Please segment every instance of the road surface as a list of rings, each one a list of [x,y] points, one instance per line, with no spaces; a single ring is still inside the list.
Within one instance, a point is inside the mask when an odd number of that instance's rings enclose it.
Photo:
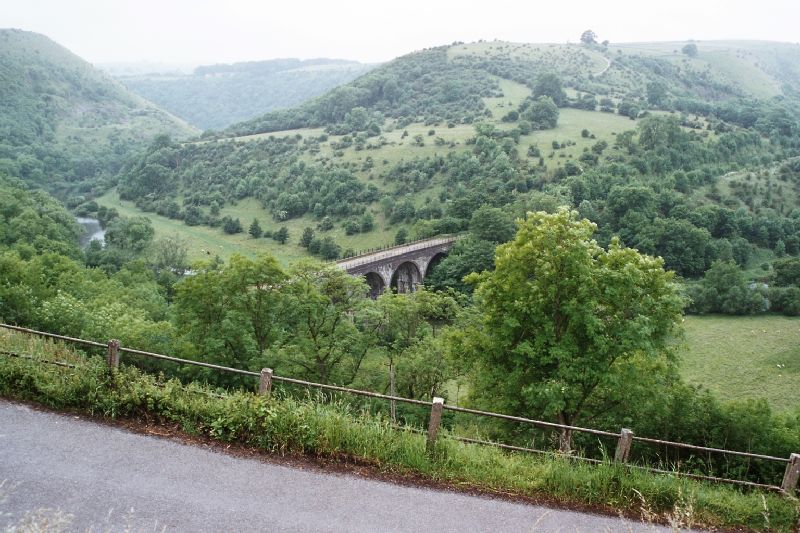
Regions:
[[[450,492],[402,486],[396,484],[241,458],[162,438],[152,437],[88,421],[75,416],[42,412],[0,399],[0,482],[5,481],[0,490],[0,531],[21,522],[26,513],[48,508],[71,514],[68,531],[305,531],[489,531],[493,532],[532,531],[540,532],[659,531],[667,530],[622,520]]]

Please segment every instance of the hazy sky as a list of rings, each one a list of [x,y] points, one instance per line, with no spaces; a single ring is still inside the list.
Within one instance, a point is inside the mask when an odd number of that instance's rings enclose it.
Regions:
[[[497,39],[521,42],[576,42],[584,29],[593,29],[600,38],[616,42],[665,40],[745,38],[800,42],[800,0],[555,0],[445,0],[339,0],[315,1],[293,0],[234,0],[220,1],[198,0],[1,0],[0,27],[13,27],[43,33],[92,63],[115,62],[213,63],[288,57],[335,57],[371,62],[384,61],[414,50],[460,40]]]

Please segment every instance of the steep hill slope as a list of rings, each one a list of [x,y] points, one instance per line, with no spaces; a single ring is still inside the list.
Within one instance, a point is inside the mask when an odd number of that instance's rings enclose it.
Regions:
[[[117,77],[127,88],[202,129],[220,129],[274,110],[294,107],[309,99],[320,95],[335,87],[348,82],[370,70],[373,66],[351,61],[324,59],[302,61],[297,59],[278,59],[266,61],[214,65],[197,67],[190,75],[177,73],[143,74]]]
[[[20,30],[0,29],[0,85],[3,95],[0,101],[0,170],[62,194],[86,191],[101,178],[114,176],[124,155],[158,133],[169,133],[177,137],[185,137],[196,132],[193,128],[130,92],[106,75],[45,36]]]

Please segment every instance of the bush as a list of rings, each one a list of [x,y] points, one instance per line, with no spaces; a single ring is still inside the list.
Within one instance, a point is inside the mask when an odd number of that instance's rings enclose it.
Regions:
[[[234,219],[227,217],[223,217],[222,222],[223,231],[227,234],[234,234],[241,233],[243,230],[240,220],[238,218]]]

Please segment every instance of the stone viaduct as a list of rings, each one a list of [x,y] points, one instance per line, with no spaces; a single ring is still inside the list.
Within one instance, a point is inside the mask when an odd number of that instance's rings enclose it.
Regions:
[[[454,235],[448,235],[414,242],[338,261],[336,264],[350,274],[364,276],[370,288],[370,297],[375,298],[389,287],[400,293],[413,292],[428,274],[431,267],[447,254],[458,237]]]

